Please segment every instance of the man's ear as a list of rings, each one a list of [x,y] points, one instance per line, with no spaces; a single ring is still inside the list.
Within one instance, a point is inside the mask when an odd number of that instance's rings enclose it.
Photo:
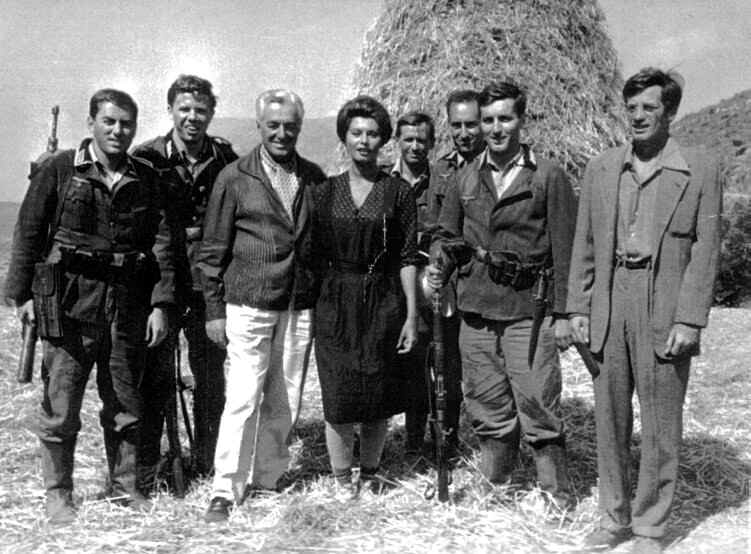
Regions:
[[[91,115],[87,116],[87,127],[89,131],[92,131],[95,121],[93,117],[92,119]]]

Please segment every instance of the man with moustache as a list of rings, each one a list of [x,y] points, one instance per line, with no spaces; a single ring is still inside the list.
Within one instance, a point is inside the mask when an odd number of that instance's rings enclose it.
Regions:
[[[143,349],[156,346],[167,335],[166,309],[173,304],[174,255],[156,173],[149,163],[126,154],[136,132],[138,108],[129,94],[113,89],[101,89],[90,98],[88,124],[92,137],[84,140],[78,149],[61,151],[48,158],[34,174],[18,215],[5,295],[15,303],[20,320],[35,324],[43,345],[42,379],[44,386],[37,432],[40,439],[47,515],[51,524],[70,524],[76,517],[72,494],[75,443],[81,426],[80,411],[90,371],[97,364],[97,385],[102,404],[100,419],[103,429],[110,484],[108,497],[121,505],[141,509],[150,505],[136,488],[136,464],[139,426],[142,420],[142,402],[137,385],[143,373]]]
[[[594,382],[599,482],[600,527],[587,538],[587,545],[613,547],[635,534],[634,553],[660,552],[677,481],[682,425],[682,410],[692,356],[698,354],[701,329],[707,325],[720,247],[721,178],[718,163],[697,149],[680,147],[669,134],[669,127],[677,112],[682,95],[682,79],[676,75],[648,67],[628,79],[622,91],[632,136],[629,144],[606,151],[588,164],[583,181],[571,265],[567,306],[576,342],[589,347],[602,366]],[[632,398],[636,388],[641,412],[641,457],[635,497],[631,500],[630,441],[633,422]]]
[[[184,239],[180,246],[180,270],[176,277],[177,312],[167,340],[149,352],[146,373],[141,388],[145,400],[139,466],[142,487],[145,492],[153,488],[160,459],[160,446],[167,402],[175,392],[175,369],[174,354],[182,328],[188,345],[188,359],[194,379],[193,409],[195,433],[192,466],[197,475],[208,475],[212,469],[213,457],[224,400],[224,367],[225,351],[207,338],[205,329],[206,311],[196,259],[201,243],[204,216],[214,182],[222,169],[237,158],[230,144],[223,139],[206,134],[217,105],[210,81],[192,75],[180,75],[169,88],[167,94],[167,111],[173,122],[173,127],[166,135],[157,137],[137,147],[132,154],[152,162],[168,188],[169,206],[175,217],[178,228],[175,233]]]
[[[558,414],[562,378],[556,345],[563,349],[571,344],[571,329],[565,313],[566,285],[576,206],[575,196],[565,173],[551,161],[537,158],[528,146],[521,143],[521,132],[525,121],[526,93],[511,82],[487,85],[479,95],[480,125],[487,149],[457,173],[447,190],[431,255],[442,261],[427,268],[434,287],[443,285],[454,268],[458,277],[458,307],[462,318],[459,337],[462,360],[464,400],[473,429],[481,443],[481,473],[492,485],[509,483],[522,436],[533,450],[539,484],[563,508],[570,507],[573,501],[567,469],[563,423]],[[534,295],[542,279],[549,279],[548,310],[539,327],[536,349],[530,353],[535,311]],[[471,258],[458,261],[443,252],[446,239],[462,238],[474,250]]]
[[[204,294],[206,302],[206,331],[210,339],[222,348],[227,348],[226,401],[221,419],[214,462],[215,470],[211,500],[204,519],[208,522],[222,522],[228,519],[233,502],[240,504],[247,495],[259,490],[276,490],[279,479],[289,464],[288,436],[298,414],[311,343],[311,313],[315,300],[315,278],[312,270],[298,262],[310,249],[309,188],[323,181],[325,176],[319,167],[299,156],[295,149],[304,116],[303,103],[297,94],[288,90],[276,89],[263,92],[256,101],[256,114],[261,143],[249,154],[227,166],[218,177],[208,204],[198,265],[204,276]]]

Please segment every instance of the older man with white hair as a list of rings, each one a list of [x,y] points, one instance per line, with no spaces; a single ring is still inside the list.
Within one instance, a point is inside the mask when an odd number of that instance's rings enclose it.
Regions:
[[[212,498],[205,517],[207,522],[226,522],[233,502],[242,502],[250,489],[273,490],[289,463],[288,436],[298,414],[311,343],[311,309],[314,304],[315,288],[313,272],[299,262],[310,245],[308,188],[326,179],[318,166],[300,157],[295,149],[304,114],[303,102],[295,92],[276,89],[263,92],[256,101],[257,123],[262,143],[222,171],[214,185],[204,221],[203,242],[198,262],[203,274],[207,316],[206,331],[211,340],[227,349],[226,402],[221,419],[214,462],[215,468]]]

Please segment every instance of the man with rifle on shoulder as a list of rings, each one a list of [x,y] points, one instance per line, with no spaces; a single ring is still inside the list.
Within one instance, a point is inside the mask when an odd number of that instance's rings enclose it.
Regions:
[[[149,506],[136,487],[136,456],[143,403],[137,387],[143,372],[144,348],[156,346],[167,334],[166,310],[173,302],[174,254],[164,207],[164,198],[151,164],[126,154],[136,132],[137,106],[129,94],[113,89],[101,89],[90,98],[88,124],[93,137],[85,139],[78,149],[58,152],[44,161],[32,177],[16,223],[5,296],[16,304],[21,322],[34,322],[43,341],[43,395],[37,432],[41,442],[42,470],[46,495],[46,512],[51,524],[70,524],[76,517],[72,494],[74,451],[81,423],[79,415],[89,373],[96,362],[98,391],[103,404],[99,418],[103,427],[112,501],[139,510]]]
[[[182,328],[188,344],[188,359],[194,379],[193,414],[195,433],[192,456],[193,470],[199,475],[208,475],[212,469],[219,424],[224,404],[224,363],[226,351],[208,339],[205,330],[205,305],[203,297],[201,275],[196,265],[196,255],[201,246],[204,216],[214,182],[222,168],[238,158],[228,141],[208,135],[207,131],[214,114],[217,100],[208,80],[192,75],[180,75],[167,91],[167,111],[174,125],[166,135],[157,137],[135,148],[134,154],[151,162],[167,186],[169,205],[178,226],[174,233],[182,238],[178,252],[179,268],[176,281],[177,308],[176,323],[164,343],[150,352],[147,365],[150,369],[142,385],[145,401],[145,415],[141,441],[141,457],[139,470],[143,491],[153,489],[161,456],[160,447],[165,417],[176,419],[175,404],[175,385],[182,386],[181,382],[176,383],[175,351],[179,348],[179,333]],[[180,457],[179,445],[171,444],[172,456]],[[175,486],[178,496],[184,484],[176,482]]]
[[[520,139],[525,119],[526,93],[511,82],[487,85],[479,96],[480,126],[487,147],[483,153],[455,174],[453,186],[447,187],[427,272],[434,287],[441,287],[455,268],[458,276],[458,308],[462,316],[459,338],[462,360],[464,399],[471,424],[481,443],[481,473],[492,484],[509,484],[518,455],[520,437],[532,446],[539,485],[564,509],[573,504],[566,461],[564,428],[558,412],[562,378],[556,345],[563,350],[571,344],[571,330],[565,311],[566,288],[569,260],[575,224],[576,199],[566,175],[556,164],[537,158]],[[470,252],[460,260],[445,250],[461,238]],[[535,310],[535,292],[547,288],[551,297],[538,299],[553,309]],[[540,279],[551,279],[550,286],[540,285]]]

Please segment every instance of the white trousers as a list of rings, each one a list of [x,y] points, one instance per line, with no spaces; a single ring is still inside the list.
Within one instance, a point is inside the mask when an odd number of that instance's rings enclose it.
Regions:
[[[288,444],[289,433],[298,416],[311,347],[312,310],[278,311],[228,304],[226,308],[227,359],[226,376],[226,400],[220,423],[214,462],[213,496],[239,500],[247,484],[264,488],[274,488],[279,477],[287,470],[290,459]]]

